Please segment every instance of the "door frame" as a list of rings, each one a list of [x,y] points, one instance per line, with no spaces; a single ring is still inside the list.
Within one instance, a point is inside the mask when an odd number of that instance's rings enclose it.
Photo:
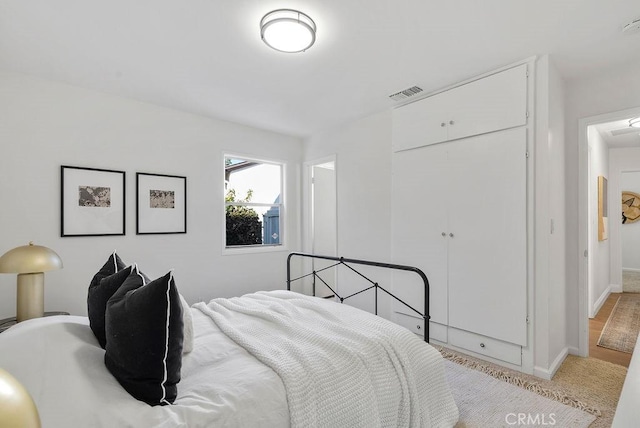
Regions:
[[[640,107],[611,112],[579,119],[578,124],[578,251],[578,324],[579,329],[578,336],[578,356],[587,357],[589,353],[589,313],[588,290],[588,267],[592,256],[589,251],[589,240],[588,234],[589,220],[588,215],[589,187],[588,140],[587,127],[594,125],[640,116]]]
[[[333,154],[328,156],[307,161],[303,163],[303,190],[302,201],[303,213],[302,232],[303,252],[312,253],[314,240],[313,233],[314,223],[313,214],[314,216],[313,195],[312,168],[318,165],[333,162],[336,176],[335,183],[335,203],[336,207],[335,214],[336,222],[334,254],[328,254],[332,256],[338,256],[338,182],[337,178],[338,164],[337,155]],[[311,272],[313,269],[313,260],[309,259],[304,260],[303,272]],[[337,287],[337,276],[335,283]]]

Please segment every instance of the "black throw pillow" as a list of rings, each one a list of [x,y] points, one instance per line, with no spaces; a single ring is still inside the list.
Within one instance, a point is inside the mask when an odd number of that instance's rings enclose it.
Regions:
[[[88,291],[87,302],[88,316],[91,328],[103,349],[105,346],[105,321],[104,323],[106,304],[108,300],[119,286],[127,277],[130,272],[126,270],[123,278],[117,277],[118,282],[117,286],[112,279],[106,283],[104,288],[101,284],[102,280],[123,270],[125,265],[118,255],[114,251],[100,270],[95,274],[90,283]]]
[[[182,362],[183,332],[183,321],[182,306],[172,273],[147,283],[135,265],[129,276],[109,300],[106,309],[106,342],[105,365],[124,388],[134,397],[151,405],[164,405],[173,403],[176,398]]]

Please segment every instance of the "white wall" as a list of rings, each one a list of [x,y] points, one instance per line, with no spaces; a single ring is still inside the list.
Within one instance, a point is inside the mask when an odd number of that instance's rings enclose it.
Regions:
[[[532,291],[528,295],[533,299],[534,351],[534,374],[544,378],[551,378],[567,354],[566,329],[566,271],[564,258],[566,242],[566,225],[564,177],[565,173],[564,151],[565,147],[564,113],[565,99],[565,84],[549,55],[543,55],[536,62],[535,148],[534,146],[535,191],[535,230],[533,234],[535,260],[534,264],[535,278]]]
[[[126,263],[138,262],[142,270],[152,277],[157,277],[174,267],[177,286],[189,302],[221,296],[239,295],[251,291],[284,287],[286,251],[222,256],[222,237],[224,177],[222,154],[226,151],[285,161],[289,247],[295,249],[299,247],[298,225],[299,173],[302,145],[299,139],[172,110],[132,100],[15,74],[0,73],[0,142],[2,149],[0,160],[0,197],[2,201],[0,228],[0,252],[34,241],[53,249],[63,258],[64,270],[46,273],[45,310],[62,310],[81,315],[86,314],[86,296],[89,280],[115,248]],[[60,166],[64,165],[126,170],[126,236],[98,237],[60,237]],[[159,173],[188,176],[188,233],[183,235],[154,235],[136,236],[135,231],[135,172]],[[0,318],[15,315],[15,275],[0,275]]]
[[[578,281],[580,265],[579,261],[585,248],[579,248],[579,229],[576,217],[580,209],[578,202],[578,166],[579,158],[578,135],[578,123],[579,119],[640,106],[640,60],[635,59],[625,66],[617,68],[601,75],[567,81],[566,90],[566,108],[565,112],[566,138],[566,202],[567,224],[567,313],[568,317],[567,336],[570,345],[577,349],[579,345],[580,329],[579,320]]]
[[[549,325],[554,327],[550,329],[549,344],[549,362],[552,366],[563,360],[567,348],[566,337],[566,261],[565,257],[566,249],[565,168],[565,126],[564,122],[565,100],[565,83],[551,58],[549,64],[549,126],[548,135],[549,157],[549,214],[551,219],[549,241]]]
[[[535,153],[536,201],[536,222],[535,226],[536,250],[536,272],[542,274],[535,279],[535,294],[531,291],[530,298],[535,299],[535,326],[535,355],[529,365],[535,364],[538,376],[550,377],[552,364],[560,363],[566,352],[566,294],[565,247],[566,225],[565,201],[564,120],[565,84],[548,57],[544,55],[536,65],[536,75],[542,79],[542,85],[535,95],[537,104],[536,115],[541,114],[541,125],[536,127]],[[313,160],[333,154],[337,156],[338,208],[338,255],[376,260],[390,260],[391,227],[391,112],[384,112],[356,121],[333,131],[313,136],[305,140],[304,160]],[[554,219],[554,233],[550,234],[550,219]]]
[[[629,270],[640,271],[640,222],[637,221],[632,223],[627,222],[626,224],[620,226],[621,230],[622,262],[622,270]],[[640,171],[633,172],[622,172],[620,182],[621,191],[630,191],[640,195]],[[634,152],[640,152],[640,149],[634,149]],[[640,161],[638,165],[640,168]],[[611,160],[613,161],[613,155]]]
[[[391,110],[347,124],[339,129],[313,136],[305,140],[304,159],[308,161],[336,154],[337,198],[338,255],[343,257],[382,261],[390,261],[391,229]],[[389,285],[390,279],[388,272],[383,272],[376,275],[382,286]],[[354,304],[365,308],[371,308],[371,300],[364,296]],[[389,316],[389,305],[381,302],[380,306],[388,313],[380,312],[384,316]],[[339,286],[342,287],[352,279],[341,276]]]
[[[594,238],[591,244],[590,267],[590,277],[588,294],[589,316],[594,316],[610,292],[610,258],[611,238],[598,242],[598,176],[604,176],[610,184],[614,175],[609,172],[609,148],[595,128],[590,126],[587,133],[591,156],[589,184],[589,201],[590,211],[589,226],[590,230],[589,235]],[[611,210],[610,203],[608,209],[609,218],[607,226],[607,234],[611,234],[610,226],[618,217],[614,216],[616,211]],[[609,203],[612,198],[608,198]]]

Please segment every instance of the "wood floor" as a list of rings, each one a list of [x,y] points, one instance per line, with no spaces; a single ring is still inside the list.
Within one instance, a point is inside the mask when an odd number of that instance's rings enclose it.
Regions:
[[[589,356],[598,359],[627,367],[629,367],[632,354],[617,351],[597,346],[597,342],[611,312],[621,293],[611,293],[610,295],[599,311],[595,318],[589,320]]]

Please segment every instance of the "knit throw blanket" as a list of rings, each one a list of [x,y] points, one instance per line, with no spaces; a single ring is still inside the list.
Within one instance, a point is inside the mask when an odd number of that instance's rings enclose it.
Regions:
[[[238,298],[212,300],[208,304],[200,303],[193,306],[210,317],[224,333],[280,376],[285,387],[292,427],[449,427],[456,424],[458,412],[445,378],[442,358],[436,350],[405,329],[384,319],[352,307],[321,299],[287,291],[255,292]]]

